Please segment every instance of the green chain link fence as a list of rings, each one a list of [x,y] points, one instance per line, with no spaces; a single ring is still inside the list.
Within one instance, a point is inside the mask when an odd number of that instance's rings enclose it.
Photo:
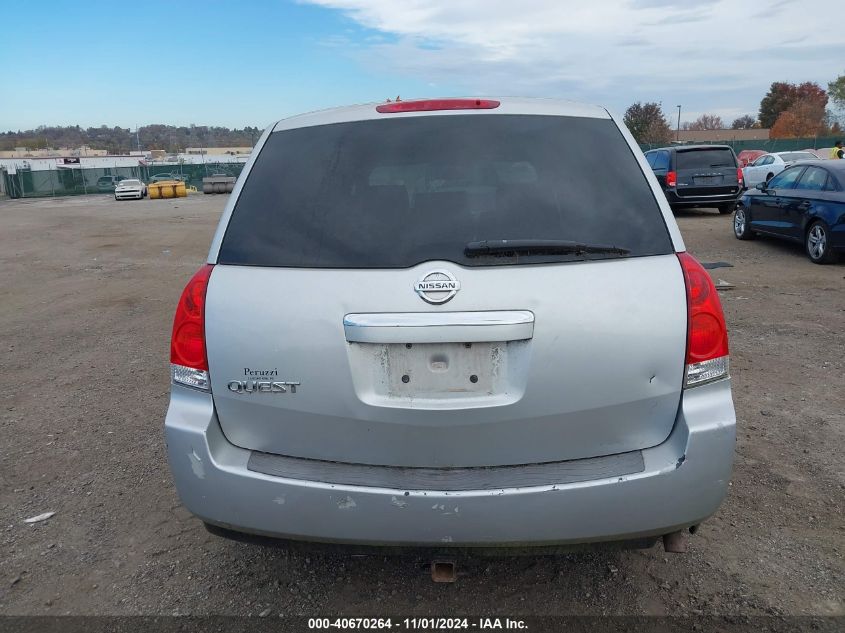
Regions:
[[[10,198],[28,198],[98,194],[111,194],[118,180],[133,178],[148,182],[155,176],[173,176],[202,191],[202,179],[206,176],[217,175],[238,176],[244,167],[244,163],[207,163],[199,164],[161,165],[129,167],[94,168],[60,168],[52,170],[18,169],[11,173],[0,168],[0,177],[4,180],[2,189]]]
[[[643,151],[672,145],[677,146],[692,144],[710,144],[731,146],[737,154],[743,150],[762,150],[768,153],[786,151],[791,151],[811,149],[828,149],[833,147],[835,142],[841,137],[817,137],[784,139],[750,140],[737,141],[728,139],[719,141],[712,141],[688,143],[639,144]]]

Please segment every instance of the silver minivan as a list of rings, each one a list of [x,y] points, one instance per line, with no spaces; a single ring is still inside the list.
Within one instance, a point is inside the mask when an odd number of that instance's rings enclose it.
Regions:
[[[478,547],[539,546],[605,541],[677,540],[719,508],[731,475],[735,437],[725,320],[711,277],[686,250],[669,206],[643,155],[624,125],[601,108],[554,100],[503,98],[406,101],[325,110],[282,120],[266,129],[225,208],[206,262],[185,287],[176,312],[171,345],[172,392],[165,425],[170,467],[183,504],[212,529],[311,541],[392,546]]]

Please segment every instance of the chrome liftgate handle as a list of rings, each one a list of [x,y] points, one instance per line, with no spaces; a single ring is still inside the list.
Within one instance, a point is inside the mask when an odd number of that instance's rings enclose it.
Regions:
[[[530,311],[507,311],[387,313],[346,314],[343,323],[347,342],[366,343],[450,343],[493,342],[523,340],[533,338],[534,314]]]

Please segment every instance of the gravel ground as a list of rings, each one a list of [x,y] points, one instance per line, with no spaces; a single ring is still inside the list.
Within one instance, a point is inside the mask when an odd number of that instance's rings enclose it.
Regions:
[[[704,262],[727,261],[734,266],[711,271],[736,286],[722,295],[731,334],[733,382],[738,421],[737,463],[730,493],[720,511],[691,539],[689,554],[667,556],[659,545],[650,550],[475,560],[463,566],[457,584],[432,584],[423,562],[409,557],[356,557],[231,542],[210,536],[180,504],[168,474],[162,428],[168,396],[168,350],[172,313],[183,284],[203,260],[226,197],[197,195],[184,200],[115,202],[110,196],[0,202],[0,347],[3,357],[0,382],[0,614],[236,614],[496,614],[588,614],[845,615],[844,432],[845,265],[821,267],[808,262],[799,247],[767,240],[740,242],[732,237],[729,218],[706,209],[680,213],[678,219],[689,250]],[[52,519],[25,525],[24,518],[55,511]]]

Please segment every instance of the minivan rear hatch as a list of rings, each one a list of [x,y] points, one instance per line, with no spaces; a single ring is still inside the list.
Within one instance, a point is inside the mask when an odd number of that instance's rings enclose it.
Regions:
[[[739,194],[740,189],[738,168],[735,155],[730,148],[717,146],[712,148],[701,148],[677,149],[675,157],[675,170],[677,174],[677,193],[679,197],[688,196],[698,196]]]
[[[269,134],[232,212],[208,287],[206,337],[213,396],[222,430],[231,443],[253,450],[319,460],[410,467],[498,466],[559,461],[634,451],[661,443],[672,429],[681,396],[687,322],[684,280],[659,205],[632,151],[610,118],[471,113],[399,116],[290,129]]]

